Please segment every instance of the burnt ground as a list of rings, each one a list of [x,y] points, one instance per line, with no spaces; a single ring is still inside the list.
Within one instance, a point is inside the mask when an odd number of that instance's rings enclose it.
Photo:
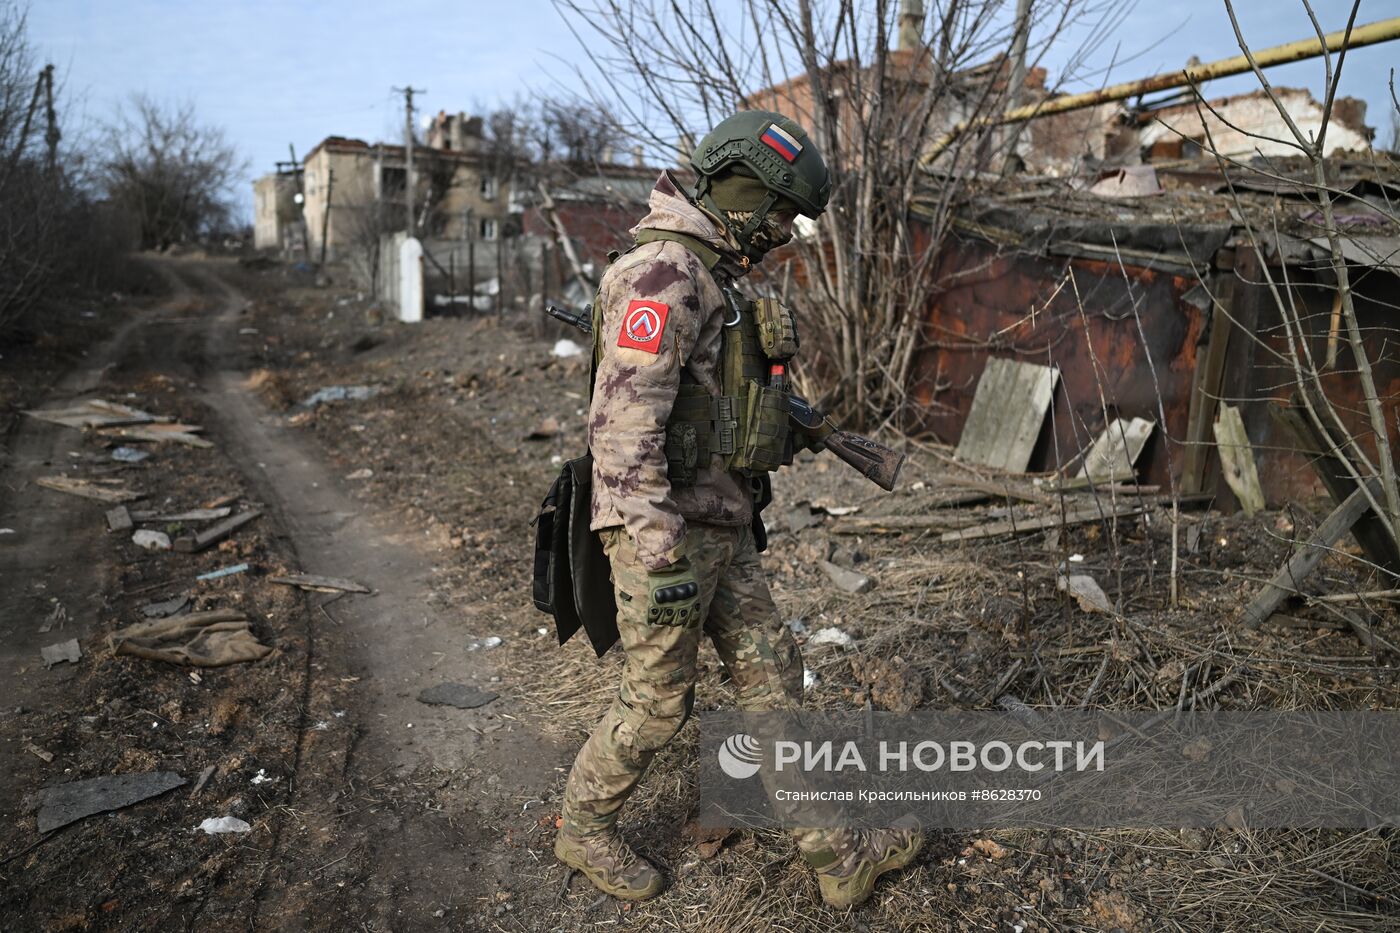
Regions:
[[[387,321],[348,287],[322,287],[277,265],[256,271],[227,260],[153,261],[165,297],[108,302],[94,319],[75,314],[53,341],[0,357],[5,452],[0,534],[0,741],[0,928],[17,929],[569,930],[587,928],[870,930],[1400,929],[1400,878],[1389,832],[1107,831],[937,833],[915,866],[883,883],[870,907],[845,915],[820,907],[812,878],[779,834],[744,834],[699,842],[684,828],[696,796],[693,729],[661,755],[624,820],[624,830],[673,880],[665,897],[627,910],[559,867],[549,853],[562,779],[576,747],[615,689],[617,653],[597,662],[578,640],[560,649],[529,601],[530,521],[559,461],[583,451],[584,364],[550,354],[557,332],[523,316],[431,319],[413,328]],[[1021,482],[1035,502],[991,500],[947,509],[948,486],[970,478],[939,446],[917,447],[894,495],[883,495],[828,457],[806,458],[777,481],[768,564],[781,611],[807,634],[832,626],[853,637],[852,647],[806,646],[814,707],[980,708],[1009,693],[1032,706],[1171,707],[1187,689],[1215,708],[1396,708],[1395,655],[1314,607],[1297,606],[1258,633],[1240,631],[1231,618],[1326,507],[1303,503],[1250,519],[1197,510],[1183,516],[1179,606],[1167,605],[1171,522],[1158,502],[1143,517],[944,546],[935,532],[958,524],[1043,514],[1058,504]],[[243,608],[274,653],[262,662],[196,671],[112,653],[107,635],[141,618],[141,607],[185,592],[195,608]],[[129,481],[147,496],[130,507],[174,512],[230,497],[265,514],[221,545],[201,553],[146,552],[104,525],[104,505],[35,486],[40,475]],[[113,462],[110,439],[20,416],[20,408],[97,396],[204,426],[213,449],[160,445],[139,465]],[[32,805],[40,788],[80,777],[171,769],[189,782],[163,796],[39,835]],[[1056,567],[1074,554],[1116,602],[1114,613],[1087,613],[1055,589]],[[269,582],[287,570],[352,578],[373,589],[370,596],[307,593]],[[501,694],[476,711],[420,704],[418,691],[446,681]],[[816,566],[824,558],[869,574],[877,585],[859,596],[839,591]],[[712,652],[702,655],[701,709],[732,702]],[[1319,572],[1320,589],[1375,588],[1340,558]],[[45,670],[38,647],[77,636],[84,658]],[[249,821],[250,834],[212,837],[193,830],[205,818],[229,815]],[[370,397],[305,405],[318,388],[369,386]],[[1364,619],[1384,641],[1400,645],[1400,623],[1380,607]],[[247,572],[204,583],[195,575],[246,561]],[[896,526],[916,516],[933,531]]]

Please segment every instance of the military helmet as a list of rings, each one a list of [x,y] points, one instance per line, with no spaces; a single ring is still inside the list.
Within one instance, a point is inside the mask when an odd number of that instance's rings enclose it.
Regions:
[[[815,218],[825,211],[831,190],[831,177],[824,160],[801,126],[782,114],[764,111],[742,111],[722,121],[701,140],[691,157],[691,165],[699,177],[697,196],[702,197],[708,192],[710,180],[743,165],[768,189],[775,202],[779,199],[787,199],[806,217]]]

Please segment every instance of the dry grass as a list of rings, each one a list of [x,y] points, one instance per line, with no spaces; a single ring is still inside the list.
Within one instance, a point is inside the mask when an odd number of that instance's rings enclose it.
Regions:
[[[1008,693],[1033,707],[1133,709],[1393,709],[1400,705],[1394,659],[1378,655],[1320,612],[1309,622],[1242,631],[1231,618],[1291,546],[1274,519],[1187,515],[1203,523],[1201,553],[1184,556],[1181,607],[1166,606],[1169,525],[1160,510],[1144,522],[1120,520],[1117,532],[1091,525],[1065,532],[1059,541],[1042,534],[948,546],[932,535],[828,535],[831,524],[776,537],[766,561],[783,619],[801,619],[808,633],[833,624],[853,636],[856,648],[809,647],[803,657],[818,681],[807,697],[809,707],[845,709],[865,699],[850,663],[854,655],[901,659],[925,680],[923,708],[988,708]],[[657,760],[624,814],[623,831],[673,879],[666,896],[624,911],[576,879],[558,906],[570,929],[622,922],[650,930],[1051,930],[1246,929],[1299,931],[1400,929],[1400,875],[1390,832],[1128,830],[1107,832],[999,830],[935,834],[917,864],[878,888],[871,905],[847,916],[821,905],[813,877],[783,833],[735,834],[715,858],[702,859],[679,831],[695,806],[695,733],[688,728]],[[539,685],[526,698],[554,733],[581,741],[614,696],[622,659],[615,652],[599,662],[580,640],[559,651],[513,656],[510,679]],[[837,592],[813,566],[814,546],[864,552],[858,568],[878,578],[878,587],[859,597]],[[1086,613],[1055,589],[1056,567],[1071,554],[1083,554],[1074,571],[1094,575],[1117,606],[1113,613]],[[869,501],[855,484],[809,464],[779,488],[778,511],[794,501],[789,488],[824,490],[831,501]],[[733,703],[715,654],[704,648],[697,706],[701,710]],[[1365,589],[1352,564],[1332,560],[1316,580]],[[909,514],[928,509],[905,492],[862,511]],[[1400,643],[1395,617],[1389,612],[1369,620],[1383,638]],[[564,880],[558,866],[540,865],[539,883],[555,890]]]

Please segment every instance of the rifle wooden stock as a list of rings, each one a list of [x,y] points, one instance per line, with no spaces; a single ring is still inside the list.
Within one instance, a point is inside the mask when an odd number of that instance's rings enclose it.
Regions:
[[[825,446],[836,456],[886,491],[892,491],[906,456],[886,446],[862,436],[838,429],[824,439]]]

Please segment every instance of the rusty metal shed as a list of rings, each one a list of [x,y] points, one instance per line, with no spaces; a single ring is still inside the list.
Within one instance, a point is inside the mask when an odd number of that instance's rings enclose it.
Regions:
[[[1145,417],[1161,423],[1138,463],[1140,481],[1216,493],[1223,507],[1234,505],[1213,451],[1211,426],[1220,400],[1240,407],[1270,505],[1322,493],[1316,477],[1273,412],[1291,396],[1295,382],[1277,297],[1297,304],[1314,358],[1325,361],[1324,389],[1350,427],[1365,428],[1365,406],[1345,333],[1337,334],[1336,285],[1318,209],[1303,183],[1303,165],[1274,162],[1250,168],[1230,167],[1228,181],[1214,162],[1181,163],[1157,170],[1161,192],[1146,197],[1120,198],[1094,194],[1089,183],[1047,179],[1012,182],[977,196],[957,219],[935,267],[938,286],[923,315],[925,345],[914,372],[912,426],[950,442],[958,440],[979,377],[989,355],[1057,366],[1062,378],[1030,464],[1032,472],[1070,465],[1113,417]],[[1400,432],[1400,331],[1393,323],[1400,305],[1400,168],[1368,158],[1338,163],[1328,186],[1338,191],[1337,220],[1343,231],[1359,321],[1394,441]]]

